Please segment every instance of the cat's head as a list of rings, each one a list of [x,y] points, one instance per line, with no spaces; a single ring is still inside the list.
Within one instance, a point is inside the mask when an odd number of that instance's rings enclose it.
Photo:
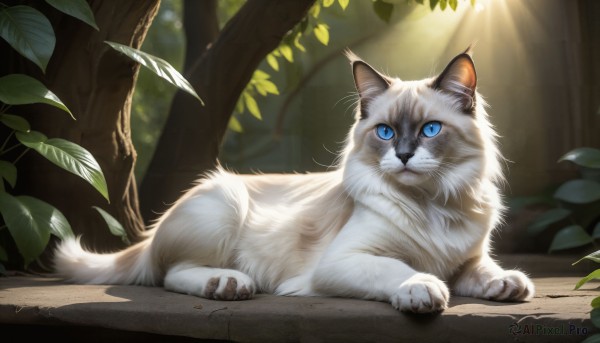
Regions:
[[[348,177],[360,178],[360,174],[374,174],[399,187],[416,187],[443,194],[447,197],[484,178],[494,181],[500,174],[498,151],[495,144],[495,134],[487,119],[482,100],[476,91],[477,75],[473,61],[468,51],[455,57],[439,76],[418,81],[404,81],[384,75],[349,52],[356,87],[359,97],[359,105],[357,109],[357,119],[349,138],[349,144],[345,158]]]

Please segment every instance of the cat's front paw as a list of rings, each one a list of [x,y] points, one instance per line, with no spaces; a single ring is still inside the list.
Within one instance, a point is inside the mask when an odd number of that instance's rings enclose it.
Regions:
[[[410,278],[401,284],[391,298],[391,302],[394,308],[404,312],[425,313],[440,312],[447,308],[449,299],[449,291],[445,283],[434,276],[429,274],[419,273]]]
[[[222,300],[245,300],[250,299],[254,296],[255,288],[253,281],[247,276],[241,273],[234,273],[233,270],[231,275],[221,275],[210,278],[204,288],[204,297],[209,299]]]
[[[534,285],[526,275],[519,271],[513,270],[509,270],[502,273],[489,280],[484,289],[484,298],[497,301],[527,301],[534,297]]]

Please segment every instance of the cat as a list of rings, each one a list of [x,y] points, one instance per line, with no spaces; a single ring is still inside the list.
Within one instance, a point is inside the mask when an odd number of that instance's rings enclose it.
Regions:
[[[83,249],[78,238],[64,240],[57,248],[54,263],[58,274],[76,283],[161,285],[167,290],[216,300],[247,300],[257,292],[289,296],[334,296],[384,301],[403,312],[426,313],[439,312],[447,308],[451,289],[455,295],[503,301],[528,301],[534,296],[534,284],[519,270],[503,270],[490,256],[490,236],[501,220],[503,207],[497,183],[503,180],[495,132],[488,120],[484,102],[476,91],[477,77],[471,54],[468,50],[455,56],[439,76],[418,81],[405,81],[382,74],[352,53],[348,52],[358,96],[356,115],[337,169],[321,173],[254,175],[237,175],[219,167],[204,177],[160,217],[143,241],[120,252],[109,254],[96,254]]]

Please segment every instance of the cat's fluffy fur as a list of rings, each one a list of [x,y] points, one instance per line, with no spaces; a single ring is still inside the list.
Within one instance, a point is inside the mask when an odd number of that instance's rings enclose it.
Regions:
[[[521,271],[501,269],[489,256],[490,235],[500,220],[502,204],[496,183],[502,178],[494,132],[488,120],[482,99],[476,92],[476,73],[469,53],[463,53],[456,57],[438,78],[407,82],[382,75],[350,53],[359,100],[356,121],[350,132],[339,168],[327,173],[266,175],[236,175],[219,168],[201,180],[169,209],[148,232],[146,240],[123,251],[111,254],[97,254],[82,250],[78,239],[66,240],[56,250],[55,267],[61,275],[77,283],[163,285],[167,290],[222,300],[249,299],[256,292],[298,296],[338,296],[387,301],[399,310],[423,313],[444,310],[448,304],[450,287],[455,294],[504,301],[524,301],[534,296],[534,285]],[[432,121],[442,123],[442,131],[430,139],[419,132],[423,124]],[[377,125],[384,123],[395,129],[396,137],[387,141],[376,136]]]

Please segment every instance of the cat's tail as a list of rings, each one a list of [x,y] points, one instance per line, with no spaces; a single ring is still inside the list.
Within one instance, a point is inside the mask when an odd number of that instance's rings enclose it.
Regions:
[[[150,247],[151,239],[147,239],[124,250],[114,253],[102,254],[90,252],[82,248],[79,238],[67,238],[60,243],[55,251],[54,264],[55,271],[62,277],[76,283],[93,284],[124,284],[155,285],[157,281],[157,272],[152,261]]]

